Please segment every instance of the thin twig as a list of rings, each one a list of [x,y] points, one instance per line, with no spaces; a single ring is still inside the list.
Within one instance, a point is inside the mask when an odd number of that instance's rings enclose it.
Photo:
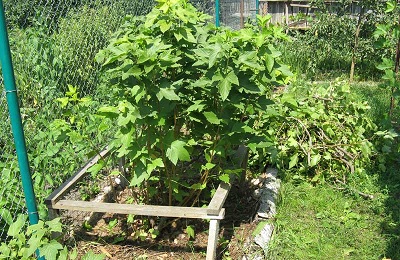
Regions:
[[[356,193],[366,199],[374,199],[374,196],[371,194],[367,194],[360,191],[348,185],[347,185],[343,182],[337,179],[336,182],[340,183],[341,184],[350,190]]]

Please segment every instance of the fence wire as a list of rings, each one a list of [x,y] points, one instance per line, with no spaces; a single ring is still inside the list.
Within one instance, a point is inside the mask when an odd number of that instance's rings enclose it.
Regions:
[[[96,129],[83,126],[96,113],[100,98],[104,99],[99,90],[100,82],[100,67],[94,60],[96,53],[107,45],[110,38],[121,24],[126,15],[144,15],[154,6],[154,1],[108,0],[49,0],[45,1],[7,0],[4,4],[19,98],[35,192],[37,197],[40,217],[45,219],[46,211],[43,201],[49,194],[79,168],[85,160],[108,143],[107,136],[98,137],[95,133]],[[0,98],[0,144],[2,151],[0,158],[0,218],[0,240],[6,240],[8,227],[17,218],[18,214],[26,212],[8,114],[3,84],[1,84],[2,93]],[[69,91],[71,103],[64,107],[57,99],[67,96]],[[88,105],[80,106],[81,98],[90,96],[92,101]],[[76,96],[70,93],[76,89]]]
[[[94,59],[99,50],[105,47],[113,34],[123,22],[127,15],[146,15],[155,4],[155,0],[31,0],[4,0],[4,5],[16,80],[21,107],[21,111],[34,187],[37,199],[40,218],[45,218],[47,213],[43,202],[48,195],[71,175],[89,158],[108,144],[109,139],[107,134],[101,135],[97,134],[99,126],[90,124],[101,102],[109,95],[107,87],[102,85],[100,67]],[[22,188],[9,120],[3,85],[0,77],[1,94],[0,99],[0,144],[2,151],[0,158],[0,240],[6,240],[8,227],[20,213],[26,213]],[[207,0],[192,0],[194,5],[205,12],[212,15],[214,11],[214,2]],[[91,97],[89,102],[83,97]],[[66,96],[70,102],[65,104]]]
[[[8,115],[6,97],[5,92],[3,87],[0,96],[0,145],[1,149],[0,160],[0,235],[0,241],[7,237],[8,226],[14,221],[15,221],[18,214],[23,212],[24,204],[24,200],[21,181],[19,174],[17,171],[18,166],[17,159],[14,147],[9,117]]]
[[[256,6],[256,0],[220,0],[220,21],[222,25],[228,26],[234,29],[242,29],[245,23],[255,19],[257,13]]]

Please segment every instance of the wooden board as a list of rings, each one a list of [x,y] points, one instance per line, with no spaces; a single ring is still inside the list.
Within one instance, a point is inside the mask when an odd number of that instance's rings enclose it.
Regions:
[[[219,214],[215,215],[208,215],[207,208],[191,207],[165,206],[143,205],[125,204],[109,203],[93,202],[83,201],[61,200],[51,206],[52,209],[58,209],[95,212],[113,213],[122,214],[130,214],[148,216],[173,217],[184,218],[214,219],[223,219],[225,214],[225,209],[220,210]]]
[[[311,8],[313,7],[309,5],[297,4],[290,4],[290,6],[295,7],[307,8]]]

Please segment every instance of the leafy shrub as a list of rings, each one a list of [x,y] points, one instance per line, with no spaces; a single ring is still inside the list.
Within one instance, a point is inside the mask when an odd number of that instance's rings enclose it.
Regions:
[[[50,238],[53,232],[62,232],[62,225],[59,218],[45,222],[41,221],[37,224],[29,226],[25,233],[23,230],[26,224],[26,215],[19,215],[16,221],[11,224],[7,233],[12,239],[6,242],[2,242],[0,246],[0,259],[19,259],[32,260],[37,259],[35,253],[39,252],[39,254],[47,259],[60,259],[58,260],[67,259],[77,259],[77,253],[76,248],[70,252],[67,247],[62,245],[59,241]],[[89,251],[82,259],[100,260],[106,257],[103,255],[96,255]]]
[[[113,93],[111,104],[100,109],[100,113],[109,118],[114,119],[118,128],[111,146],[116,150],[118,157],[126,156],[129,160],[128,165],[131,171],[130,186],[148,187],[147,199],[163,186],[167,187],[168,195],[164,202],[172,203],[173,198],[182,204],[187,204],[188,200],[183,198],[187,190],[195,202],[198,192],[205,188],[209,179],[217,178],[227,181],[231,172],[228,167],[234,149],[241,143],[259,142],[253,130],[259,119],[260,111],[265,110],[270,102],[268,94],[273,84],[285,84],[290,73],[287,67],[278,61],[280,54],[271,43],[274,39],[285,37],[281,29],[267,24],[268,19],[259,17],[259,24],[236,32],[207,23],[209,16],[199,12],[190,4],[182,0],[159,0],[158,8],[154,9],[145,17],[128,19],[109,46],[95,57],[107,70],[106,77],[108,81],[107,89]]]
[[[379,131],[376,125],[366,114],[370,108],[367,103],[356,100],[350,93],[348,85],[339,82],[328,87],[314,86],[307,88],[292,89],[291,91],[279,94],[274,98],[275,104],[269,107],[264,113],[262,130],[266,137],[265,154],[269,154],[269,161],[282,169],[289,170],[297,175],[306,174],[316,181],[324,178],[345,181],[348,174],[360,174],[369,166],[372,158],[376,160],[382,170],[385,163],[385,157],[390,149],[391,143],[398,135],[392,131]]]
[[[89,97],[80,97],[76,87],[70,86],[64,97],[57,99],[55,109],[57,109],[59,114],[56,119],[49,121],[36,116],[36,121],[37,125],[33,125],[30,129],[36,133],[30,138],[34,144],[29,147],[29,154],[32,159],[31,163],[35,188],[39,201],[42,202],[47,197],[49,192],[59,186],[68,177],[74,173],[83,162],[95,154],[99,153],[105,144],[109,139],[109,122],[92,113],[99,108],[99,103],[93,100]],[[46,216],[46,209],[44,204],[39,203],[39,212],[42,217]],[[45,127],[38,123],[42,120]],[[41,187],[47,187],[45,190]]]

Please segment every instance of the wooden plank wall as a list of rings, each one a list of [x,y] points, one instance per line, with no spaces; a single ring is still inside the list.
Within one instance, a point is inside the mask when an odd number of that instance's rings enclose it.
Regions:
[[[292,18],[300,13],[307,14],[311,17],[316,10],[315,8],[305,7],[310,5],[310,1],[292,0],[293,1],[277,0],[260,0],[260,14],[264,15],[268,14],[272,15],[271,22],[274,24],[278,24],[282,25],[289,24],[289,27],[303,26],[307,26],[307,23],[293,23]],[[356,2],[353,2],[350,6],[350,12],[356,16],[360,11],[360,9]],[[334,10],[336,5],[335,1],[328,1],[331,6],[330,10]]]

